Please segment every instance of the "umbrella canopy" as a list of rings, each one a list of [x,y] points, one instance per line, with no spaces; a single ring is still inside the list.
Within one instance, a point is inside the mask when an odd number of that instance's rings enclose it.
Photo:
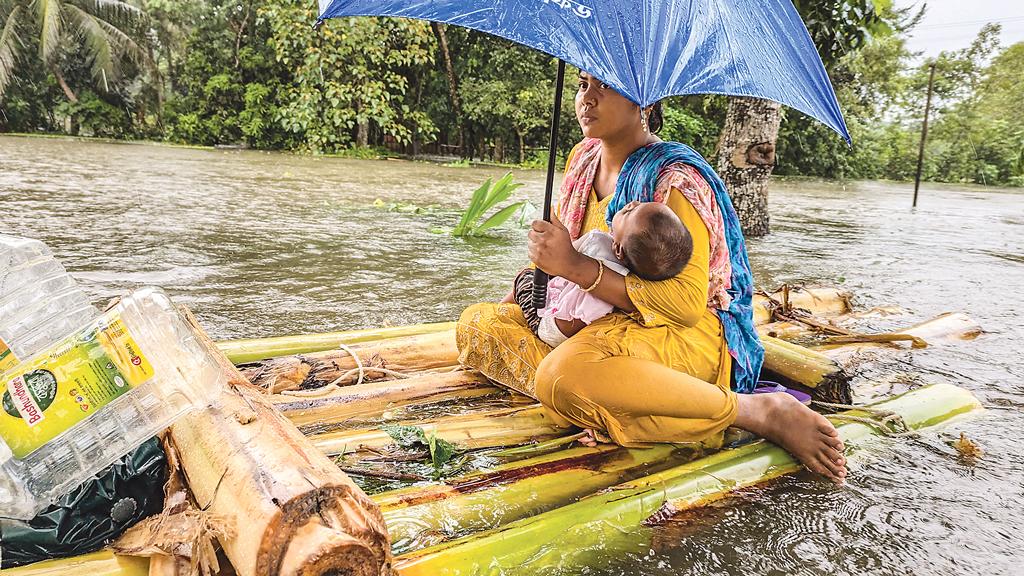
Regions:
[[[851,141],[831,85],[811,39],[790,0],[320,0],[320,19],[345,16],[396,16],[448,23],[496,35],[556,56],[601,79],[637,105],[647,106],[670,95],[715,94],[758,97],[775,101],[810,115]]]

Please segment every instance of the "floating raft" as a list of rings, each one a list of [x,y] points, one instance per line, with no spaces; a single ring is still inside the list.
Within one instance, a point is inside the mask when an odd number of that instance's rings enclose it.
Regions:
[[[217,343],[233,381],[228,405],[217,413],[193,415],[175,425],[169,437],[181,457],[168,459],[178,468],[168,486],[168,502],[179,506],[163,514],[182,513],[208,528],[204,537],[180,537],[179,546],[167,545],[175,536],[143,522],[114,544],[114,549],[153,558],[117,555],[110,550],[8,570],[2,574],[180,575],[201,564],[212,573],[265,574],[386,574],[394,568],[402,575],[432,574],[522,573],[526,566],[580,569],[594,561],[593,550],[644,534],[644,527],[732,492],[800,469],[784,450],[742,431],[729,429],[724,450],[712,451],[696,443],[628,449],[608,444],[590,448],[573,443],[579,434],[555,426],[532,399],[510,392],[457,365],[452,322],[397,328]],[[912,344],[970,337],[980,332],[976,324],[962,314],[951,314],[901,331],[897,338],[859,338],[840,326],[857,319],[844,292],[819,288],[757,296],[755,318],[766,345],[769,377],[831,401],[849,402],[849,363]],[[975,410],[980,405],[968,391],[938,384],[875,403],[871,408],[899,415],[907,429],[923,429]],[[414,427],[431,440],[450,442],[462,456],[436,470],[425,462],[425,450],[401,449],[382,427],[385,422]],[[834,417],[846,444],[854,451],[887,430],[862,419],[878,412],[854,412]],[[214,538],[225,556],[230,568],[210,557]],[[822,326],[847,340],[836,343],[821,335]],[[342,470],[360,481],[364,494]]]

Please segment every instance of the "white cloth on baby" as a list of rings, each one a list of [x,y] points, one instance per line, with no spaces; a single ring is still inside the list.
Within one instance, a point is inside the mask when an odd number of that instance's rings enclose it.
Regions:
[[[546,307],[537,311],[542,323],[538,329],[538,337],[550,346],[555,347],[566,339],[554,322],[554,318],[570,321],[578,319],[589,325],[593,321],[610,313],[614,307],[610,304],[583,290],[580,286],[560,277],[552,277],[548,282]],[[605,232],[594,230],[582,236],[573,242],[573,246],[582,254],[601,260],[607,268],[623,275],[629,274],[629,270],[615,255],[613,248],[613,237]]]

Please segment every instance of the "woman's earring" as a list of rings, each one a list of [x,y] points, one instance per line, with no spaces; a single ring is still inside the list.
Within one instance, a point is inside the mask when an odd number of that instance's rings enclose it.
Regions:
[[[643,132],[647,133],[648,131],[648,124],[647,115],[641,109],[641,123],[643,131]]]

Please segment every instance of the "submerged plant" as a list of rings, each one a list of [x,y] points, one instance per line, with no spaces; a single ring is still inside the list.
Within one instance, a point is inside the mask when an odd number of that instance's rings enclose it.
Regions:
[[[485,214],[510,197],[513,191],[522,186],[522,183],[513,183],[513,173],[509,172],[492,184],[492,180],[488,179],[483,185],[474,192],[469,205],[462,215],[459,222],[451,232],[452,236],[479,236],[489,229],[502,225],[514,215],[528,204],[526,201],[518,202],[505,207],[484,220]]]
[[[418,205],[413,203],[397,202],[386,202],[378,197],[373,203],[373,207],[388,212],[392,212],[416,214],[425,214],[434,212],[438,205]]]
[[[405,425],[389,424],[381,427],[395,442],[399,447],[407,449],[418,448],[424,448],[428,450],[435,477],[440,477],[442,467],[453,459],[458,451],[453,444],[433,434],[427,434],[422,427]]]

